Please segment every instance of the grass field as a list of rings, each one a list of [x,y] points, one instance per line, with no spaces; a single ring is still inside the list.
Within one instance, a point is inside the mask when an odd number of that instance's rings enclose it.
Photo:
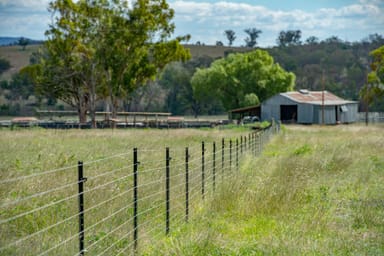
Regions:
[[[11,131],[1,129],[0,198],[0,249],[1,255],[76,255],[78,248],[77,197],[71,198],[76,195],[77,183],[76,163],[79,159],[85,162],[86,190],[86,246],[88,255],[127,255],[131,247],[131,222],[125,222],[132,217],[131,201],[132,177],[132,149],[138,146],[139,158],[140,207],[141,213],[139,220],[139,255],[384,255],[384,139],[383,126],[363,126],[353,125],[328,127],[308,126],[288,126],[281,134],[274,137],[259,157],[249,154],[242,157],[240,172],[226,171],[226,179],[218,175],[216,193],[212,189],[212,167],[207,167],[207,198],[202,202],[199,188],[200,182],[201,140],[206,142],[206,165],[212,166],[212,144],[215,140],[218,146],[222,138],[235,139],[248,133],[246,129],[162,130],[71,130],[63,131],[36,129]],[[171,196],[171,231],[169,236],[164,236],[164,224],[163,183],[157,182],[164,179],[165,147],[170,147],[172,159]],[[184,149],[190,147],[191,211],[189,223],[185,224],[183,214],[183,189]],[[46,203],[53,204],[41,211],[29,212],[37,208],[45,207]],[[128,233],[130,239],[122,239]]]
[[[248,127],[236,129],[211,129],[195,130],[189,129],[167,130],[153,130],[149,129],[131,130],[67,130],[21,129],[13,131],[6,129],[0,131],[1,154],[0,177],[0,255],[74,255],[78,252],[77,175],[77,160],[84,161],[84,172],[87,179],[84,196],[85,200],[86,246],[88,255],[115,255],[122,250],[132,251],[132,184],[133,148],[138,147],[139,173],[139,220],[140,251],[148,244],[153,243],[156,235],[164,235],[164,190],[165,148],[169,146],[171,157],[171,231],[184,220],[183,204],[184,185],[185,147],[189,147],[190,163],[191,215],[195,206],[200,202],[201,142],[204,141],[206,146],[205,157],[206,164],[207,194],[212,192],[212,144],[215,140],[219,144],[224,137],[228,146],[229,140],[250,132]],[[227,170],[228,170],[228,149],[225,153]]]
[[[241,174],[223,186],[221,192],[206,203],[201,213],[188,225],[182,227],[170,237],[162,241],[161,246],[149,247],[145,254],[150,255],[384,255],[384,127],[345,126],[325,127],[316,127],[289,126],[283,134],[274,138],[266,148],[262,156],[256,159],[249,157],[242,167]]]

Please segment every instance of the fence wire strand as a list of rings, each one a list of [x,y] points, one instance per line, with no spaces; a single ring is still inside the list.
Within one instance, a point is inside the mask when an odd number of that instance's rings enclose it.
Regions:
[[[136,226],[137,230],[150,234],[148,240],[166,233],[163,224],[153,225],[148,229],[150,223],[157,223],[161,216],[165,217],[165,196],[166,188],[162,187],[155,192],[145,193],[147,187],[155,188],[165,182],[166,161],[164,148],[157,149],[159,141],[164,139],[158,139],[150,145],[138,145],[147,147],[142,148],[136,147],[140,162],[137,174],[139,180],[145,180],[144,183],[133,186],[133,172],[112,179],[103,183],[89,187],[83,192],[74,194],[7,218],[0,221],[0,226],[31,214],[95,191],[124,180],[129,183],[123,191],[91,206],[80,212],[14,241],[0,248],[0,252],[8,248],[13,247],[74,219],[83,214],[87,214],[135,190],[139,192],[140,197],[135,200],[131,194],[128,201],[123,207],[119,206],[106,216],[104,216],[83,229],[84,233],[89,233],[97,227],[113,219],[118,215],[129,209],[133,209],[135,201],[139,211],[135,214],[129,213],[127,218],[95,241],[87,246],[86,251],[93,249],[122,228],[132,222],[136,218],[145,220]],[[170,148],[170,170],[171,174],[168,178],[171,183],[169,189],[172,194],[169,202],[172,215],[169,219],[172,229],[181,227],[186,217],[184,210],[185,206],[186,186],[186,164],[185,153],[188,148],[188,188],[190,207],[197,202],[196,197],[212,196],[215,189],[223,179],[235,174],[234,171],[239,168],[238,164],[245,155],[249,154],[253,156],[260,154],[265,143],[269,140],[272,133],[268,131],[246,136],[241,135],[241,140],[237,139],[204,142],[204,153],[201,143],[190,144],[186,147],[178,146]],[[125,153],[117,154],[86,162],[82,164],[86,169],[89,182],[98,180],[134,167],[133,159],[128,158],[134,149],[132,148]],[[31,199],[41,197],[79,185],[83,181],[76,181],[20,198],[13,201],[3,203],[0,208],[16,205]],[[21,181],[68,170],[75,171],[79,164],[24,176],[0,180],[1,184]],[[109,160],[118,158],[124,159],[123,167],[113,169],[97,170],[97,175],[89,175],[95,171],[91,169],[92,165],[103,163]],[[124,234],[97,255],[106,254],[134,232],[136,228],[130,227],[128,232]],[[78,237],[80,233],[75,233],[38,255],[45,255]],[[127,249],[132,248],[135,242],[132,238],[124,248],[117,248],[116,256],[123,254]],[[150,158],[140,156],[148,154],[154,156]],[[151,234],[157,230],[156,234]]]

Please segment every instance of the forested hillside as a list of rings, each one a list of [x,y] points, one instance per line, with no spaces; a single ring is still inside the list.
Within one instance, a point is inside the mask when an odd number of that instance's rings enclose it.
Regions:
[[[283,47],[269,49],[270,54],[274,57],[276,62],[280,63],[286,70],[296,73],[296,89],[306,88],[312,90],[320,90],[324,87],[328,90],[344,98],[352,100],[359,100],[359,89],[364,85],[367,75],[370,71],[370,61],[369,53],[380,46],[384,45],[384,40],[380,37],[373,37],[372,41],[368,41],[357,43],[347,43],[337,39],[337,38],[316,44],[309,44],[297,46]]]
[[[320,90],[324,88],[343,98],[351,100],[359,100],[359,91],[366,81],[370,68],[371,58],[368,53],[384,44],[384,38],[380,35],[375,34],[360,42],[346,42],[335,37],[319,42],[307,42],[303,44],[274,47],[265,49],[283,69],[296,74],[296,89],[306,88],[312,90]],[[216,98],[205,101],[197,100],[193,97],[193,91],[190,81],[197,68],[208,68],[212,62],[229,54],[239,52],[248,52],[256,48],[242,47],[210,46],[200,45],[184,45],[190,50],[192,57],[189,61],[182,63],[170,63],[154,82],[150,82],[147,86],[138,89],[125,100],[122,105],[125,111],[166,111],[178,115],[185,115],[217,114],[226,112],[224,108]],[[21,59],[34,61],[33,55],[30,50],[24,52],[19,46],[2,46],[0,53],[1,63],[10,62],[1,71],[0,78],[1,82],[0,115],[21,115],[33,113],[33,108],[49,108],[58,109],[69,108],[64,103],[58,102],[53,99],[44,99],[35,96],[31,82],[20,74],[14,74],[16,70],[20,70],[27,63],[15,62],[14,55],[6,53],[17,51],[18,55],[26,55]],[[384,99],[376,99],[369,110],[384,112]],[[98,102],[97,110],[103,110],[104,106],[103,102]]]

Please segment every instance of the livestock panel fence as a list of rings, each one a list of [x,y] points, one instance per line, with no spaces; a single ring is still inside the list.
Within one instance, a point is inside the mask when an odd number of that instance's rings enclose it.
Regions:
[[[360,122],[366,122],[368,117],[368,124],[369,123],[383,123],[384,121],[384,112],[368,112],[368,116],[367,115],[367,113],[363,112],[359,112],[358,115],[357,121]]]
[[[72,166],[0,180],[1,192],[4,196],[4,186],[13,187],[14,194],[1,201],[0,240],[0,255],[123,255],[140,253],[140,249],[149,244],[153,245],[160,238],[170,234],[174,230],[188,223],[196,208],[205,198],[213,195],[225,180],[235,176],[241,162],[245,155],[257,156],[261,153],[265,144],[271,136],[279,131],[279,126],[273,125],[263,130],[253,131],[235,138],[220,138],[197,142],[193,145],[185,146],[166,147],[160,150],[135,147],[128,152],[89,162],[79,161]]]

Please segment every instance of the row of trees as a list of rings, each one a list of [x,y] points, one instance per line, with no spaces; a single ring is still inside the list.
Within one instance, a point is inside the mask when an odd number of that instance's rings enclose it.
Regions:
[[[188,61],[190,54],[179,44],[189,36],[169,40],[175,26],[170,21],[174,13],[163,0],[146,1],[141,0],[129,7],[125,1],[80,1],[56,0],[49,5],[54,21],[47,32],[48,39],[40,51],[31,56],[31,65],[25,68],[8,83],[2,83],[1,87],[9,92],[10,97],[28,98],[34,89],[38,99],[45,97],[53,101],[59,99],[78,109],[80,121],[85,123],[87,110],[91,113],[93,124],[95,120],[94,114],[97,105],[105,104],[103,110],[112,111],[114,117],[119,107],[129,111],[166,111],[176,114],[217,114],[229,109],[256,104],[278,92],[293,89],[296,74],[296,89],[322,90],[322,74],[325,73],[325,84],[327,89],[346,99],[358,100],[361,87],[365,84],[370,62],[372,73],[381,74],[380,54],[372,54],[373,61],[367,58],[371,50],[384,44],[384,39],[379,35],[372,35],[365,41],[352,44],[332,37],[322,42],[312,36],[304,45],[300,42],[301,34],[299,30],[280,33],[282,44],[278,47],[229,55],[222,59],[214,59],[208,56],[198,56]],[[373,108],[379,110],[382,84],[382,76],[370,74],[366,92],[362,90],[360,94],[365,99],[373,99]],[[256,44],[256,40],[261,31],[256,29],[248,29],[249,41]],[[237,37],[228,30],[228,35],[233,40]],[[159,77],[159,70],[164,70]]]
[[[302,34],[301,30],[285,30],[280,31],[276,40],[277,46],[280,47],[295,46],[304,44],[311,45],[318,44],[322,42],[325,43],[343,43],[343,41],[336,36],[332,36],[322,41],[317,37],[313,36],[308,37],[303,43],[302,38]],[[244,30],[244,31],[248,36],[244,39],[245,43],[244,47],[255,47],[257,44],[257,40],[262,32],[262,31],[256,28],[249,28]],[[224,33],[228,42],[228,46],[232,46],[237,37],[235,31],[231,30],[225,30]],[[374,34],[369,36],[374,38],[367,38],[367,40],[383,40],[382,35]],[[220,40],[215,43],[223,45]]]
[[[286,47],[278,47],[270,48],[268,51],[274,58],[279,63],[287,70],[296,74],[296,85],[297,89],[322,90],[324,84],[326,89],[344,98],[352,100],[362,100],[360,91],[367,82],[367,74],[372,71],[370,63],[373,63],[374,59],[370,52],[384,45],[384,38],[380,35],[374,34],[359,42],[345,42],[334,36],[329,38],[322,42],[309,43],[305,44],[293,44]],[[375,96],[370,104],[373,111],[383,111],[384,107],[384,98]]]
[[[59,99],[78,109],[80,122],[86,122],[86,112],[90,112],[93,125],[95,125],[95,114],[96,102],[101,99],[105,101],[114,118],[121,103],[127,96],[141,86],[145,85],[148,80],[155,78],[157,73],[171,61],[184,61],[190,58],[189,52],[181,46],[180,42],[189,36],[168,40],[174,30],[174,24],[170,22],[173,17],[174,13],[165,0],[137,0],[130,7],[127,1],[119,0],[111,1],[95,0],[91,1],[85,0],[79,1],[57,0],[50,3],[49,10],[55,19],[46,32],[48,38],[37,58],[37,63],[22,70],[34,78],[37,93],[44,96]]]
[[[244,39],[246,48],[247,47],[255,47],[257,44],[257,39],[262,32],[262,31],[256,28],[249,28],[244,30],[244,31],[247,35],[248,36]],[[232,30],[225,30],[225,32],[224,33],[228,41],[228,45],[232,47],[233,43],[236,39],[237,38],[234,31]],[[222,44],[219,40],[216,44]]]
[[[368,73],[366,82],[360,91],[360,96],[366,105],[366,114],[367,112],[366,122],[368,122],[368,108],[378,99],[384,100],[384,45],[369,53],[372,57],[372,61],[370,65],[371,71]]]

